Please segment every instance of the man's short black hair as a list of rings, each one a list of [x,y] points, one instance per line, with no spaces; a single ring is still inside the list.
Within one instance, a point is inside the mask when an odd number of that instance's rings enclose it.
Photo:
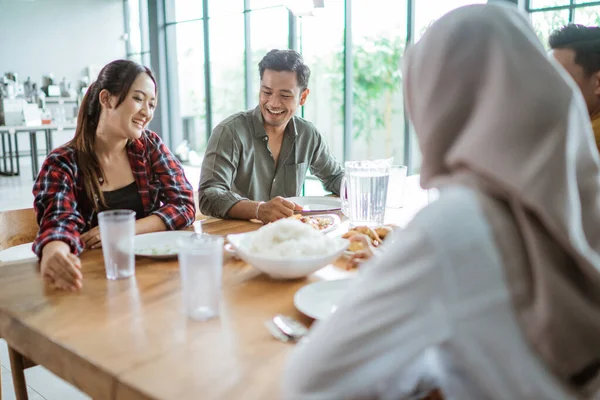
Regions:
[[[283,50],[273,49],[267,53],[259,63],[259,71],[261,80],[266,69],[277,71],[288,71],[295,72],[299,86],[302,92],[307,88],[310,75],[310,70],[308,66],[304,64],[302,56],[296,51],[287,49],[288,50]]]
[[[570,24],[552,32],[549,38],[549,45],[551,49],[570,49],[575,51],[575,63],[583,67],[586,74],[590,75],[600,71],[600,27],[592,26],[588,27],[583,25],[575,24]]]

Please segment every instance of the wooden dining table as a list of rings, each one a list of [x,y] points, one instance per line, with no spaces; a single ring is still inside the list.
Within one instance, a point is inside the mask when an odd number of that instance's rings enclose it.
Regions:
[[[224,252],[223,279],[219,317],[205,322],[191,320],[184,314],[182,290],[177,259],[161,260],[137,257],[135,277],[122,280],[107,280],[101,249],[82,252],[83,288],[78,292],[62,292],[46,286],[39,275],[37,262],[0,265],[0,337],[5,339],[10,347],[25,360],[41,365],[95,399],[278,399],[282,397],[280,384],[286,360],[295,345],[276,340],[263,325],[277,314],[289,315],[310,326],[313,320],[297,311],[294,305],[294,294],[301,288],[315,281],[350,278],[357,272],[345,270],[346,260],[342,258],[305,278],[293,280],[275,280],[235,257]],[[418,189],[418,178],[409,179],[406,203],[403,208],[386,210],[386,222],[404,226],[427,202],[427,193]],[[203,232],[216,235],[250,232],[260,228],[261,224],[248,221],[209,219],[202,222]],[[348,221],[343,221],[333,235],[341,234],[348,229]]]
[[[275,280],[242,261],[226,255],[224,259],[223,282],[219,318],[203,322],[191,320],[184,314],[180,277],[177,261],[136,258],[136,276],[122,280],[106,280],[101,249],[82,252],[83,289],[75,293],[57,291],[45,285],[37,269],[37,263],[6,264],[0,268],[0,334],[14,350],[35,363],[41,365],[96,399],[280,399],[280,383],[285,361],[294,345],[274,339],[263,324],[277,314],[289,315],[308,325],[313,321],[297,311],[293,302],[295,291],[317,280],[343,278],[354,272],[345,272],[343,259],[305,278],[294,280]],[[205,233],[221,235],[252,231],[262,226],[257,223],[233,220],[209,220],[202,224]]]

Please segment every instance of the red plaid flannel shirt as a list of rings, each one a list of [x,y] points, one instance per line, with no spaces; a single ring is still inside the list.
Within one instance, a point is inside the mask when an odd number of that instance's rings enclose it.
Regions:
[[[79,235],[90,229],[94,212],[86,196],[79,173],[74,149],[60,146],[49,154],[42,166],[33,188],[34,199],[34,207],[40,228],[38,235],[33,244],[33,251],[40,257],[44,246],[49,242],[59,240],[66,242],[74,254],[80,254],[84,247]],[[192,187],[186,178],[181,165],[155,132],[145,131],[141,138],[128,143],[127,148],[130,163],[146,215],[156,215],[161,218],[169,230],[181,229],[193,224],[195,217],[195,209]]]

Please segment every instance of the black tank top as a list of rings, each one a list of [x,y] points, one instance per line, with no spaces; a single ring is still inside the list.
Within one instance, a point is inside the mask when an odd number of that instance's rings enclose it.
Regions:
[[[116,190],[103,192],[105,202],[107,207],[102,209],[101,211],[119,209],[123,209],[135,211],[136,215],[136,220],[145,217],[145,213],[143,205],[136,182],[135,181],[130,184],[122,188]],[[94,227],[98,225],[97,216],[95,214],[91,225]]]

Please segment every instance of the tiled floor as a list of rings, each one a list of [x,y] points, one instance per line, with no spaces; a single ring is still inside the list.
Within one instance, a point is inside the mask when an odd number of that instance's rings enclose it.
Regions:
[[[7,210],[25,208],[31,208],[33,205],[33,196],[31,192],[33,182],[30,171],[30,162],[26,166],[24,163],[20,166],[25,169],[19,176],[14,176],[10,177],[0,176],[0,211]]]

